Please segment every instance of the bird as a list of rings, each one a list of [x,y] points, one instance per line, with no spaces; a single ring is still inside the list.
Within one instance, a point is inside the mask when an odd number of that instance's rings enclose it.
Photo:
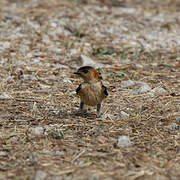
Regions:
[[[108,92],[106,87],[103,85],[102,81],[102,77],[100,73],[93,67],[89,66],[82,66],[75,72],[73,73],[75,74],[82,78],[85,81],[81,83],[76,90],[76,94],[80,96],[80,101],[79,112],[82,113],[83,113],[84,107],[84,105],[95,106],[97,107],[97,117],[101,117],[101,104],[104,99],[108,96]]]

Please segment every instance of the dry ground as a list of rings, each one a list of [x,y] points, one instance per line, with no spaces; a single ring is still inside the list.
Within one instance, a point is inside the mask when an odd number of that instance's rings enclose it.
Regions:
[[[179,129],[180,103],[179,91],[180,85],[180,4],[178,0],[127,0],[122,1],[114,0],[66,0],[0,0],[0,77],[1,81],[0,92],[0,179],[73,179],[82,180],[86,179],[93,180],[103,179],[142,180],[180,180],[180,133]],[[90,108],[88,115],[83,117],[76,115],[79,99],[75,94],[75,90],[80,82],[72,73],[82,64],[79,57],[82,53],[95,61],[105,65],[101,70],[104,78],[104,82],[108,88],[109,96],[104,102],[102,111],[107,115],[102,118],[95,118],[95,108]],[[153,95],[149,92],[135,95],[130,91],[136,87],[121,88],[121,82],[127,80],[143,81],[153,88],[160,87],[165,89],[166,93]],[[117,143],[118,137],[123,135],[128,136],[132,143],[130,147],[119,147]],[[121,111],[126,112],[129,116],[123,116]]]

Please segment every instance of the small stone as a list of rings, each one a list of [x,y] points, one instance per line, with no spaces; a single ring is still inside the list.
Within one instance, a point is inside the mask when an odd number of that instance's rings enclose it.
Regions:
[[[64,155],[65,154],[64,151],[55,151],[55,155]]]
[[[132,91],[132,94],[138,94],[145,93],[151,90],[151,87],[147,84],[145,84],[143,85],[139,88]]]
[[[107,114],[103,114],[101,117],[105,119],[109,119],[114,120],[116,117],[113,115],[112,114],[108,114],[106,113]]]
[[[133,86],[137,83],[136,82],[131,80],[126,80],[128,81],[122,81],[120,85],[122,89],[123,88],[126,88],[132,86]]]
[[[64,151],[59,151],[49,150],[45,150],[45,149],[41,152],[43,153],[51,155],[64,155],[65,154]]]
[[[7,113],[8,114],[0,114],[0,118],[8,118],[12,117],[12,115]]]
[[[7,175],[5,178],[5,175],[0,174],[0,180],[2,180],[7,179]]]
[[[12,96],[7,94],[8,93],[3,92],[0,96],[0,99],[12,99]]]
[[[6,19],[11,19],[9,20],[13,19],[17,19],[21,17],[17,14],[13,13],[10,13],[5,16]]]
[[[53,27],[57,27],[57,24],[53,22],[53,24],[52,22],[50,26]]]
[[[35,135],[43,135],[44,131],[44,128],[42,127],[37,127],[33,128],[30,128],[31,133]]]
[[[142,81],[134,81],[136,85],[146,85],[148,84]]]
[[[103,67],[106,66],[100,63],[95,62],[95,61],[88,57],[84,55],[81,55],[80,58],[82,62],[82,66],[93,66],[97,68],[99,67]]]
[[[39,64],[41,60],[42,59],[38,57],[36,58],[32,58],[30,62],[30,64]]]
[[[50,49],[49,47],[49,52],[59,54],[60,54],[64,51],[62,49],[55,47],[51,47]]]
[[[126,58],[124,59],[122,59],[120,60],[122,64],[130,64],[132,61],[130,59]]]
[[[10,42],[4,42],[3,45],[4,49],[6,49],[10,48],[11,44]]]
[[[180,126],[176,123],[172,123],[170,124],[166,127],[170,130],[177,130],[179,127]]]
[[[68,66],[61,64],[55,64],[53,65],[55,68],[66,69],[68,68]]]
[[[70,52],[71,57],[72,56],[77,54],[81,52],[77,49],[71,49]]]
[[[175,117],[176,122],[179,123],[180,123],[180,116],[176,116],[178,117]]]
[[[37,171],[36,172],[35,177],[32,179],[37,180],[45,180],[47,176],[47,173],[43,171],[39,170]]]
[[[129,138],[129,136],[120,136],[118,137],[118,141],[117,145],[120,147],[127,147],[132,145],[132,143]]]
[[[158,88],[155,88],[150,92],[155,95],[161,95],[169,93],[163,88],[156,87]]]
[[[70,80],[64,79],[63,82],[66,83],[72,83]]]
[[[23,79],[28,80],[36,80],[36,79],[35,75],[25,74],[23,74],[22,77]]]
[[[135,64],[136,68],[142,69],[143,67],[143,65],[139,64]]]
[[[120,112],[122,117],[129,117],[129,114],[123,111]]]
[[[28,58],[32,58],[33,56],[34,55],[30,52],[28,53],[27,53],[26,57]]]
[[[10,143],[14,143],[18,141],[18,137],[17,136],[13,136],[9,138],[8,141]]]
[[[2,151],[0,151],[0,156],[6,156],[8,154],[6,152]]]
[[[48,38],[50,37],[44,34],[42,40],[42,42],[46,44],[46,45],[51,44],[51,40]]]

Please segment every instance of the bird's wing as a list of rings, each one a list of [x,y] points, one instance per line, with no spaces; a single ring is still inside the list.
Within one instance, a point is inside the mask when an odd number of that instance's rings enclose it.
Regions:
[[[108,92],[106,87],[102,84],[102,90],[106,97],[107,95],[108,97]]]
[[[81,89],[82,84],[80,84],[76,90],[77,95]]]

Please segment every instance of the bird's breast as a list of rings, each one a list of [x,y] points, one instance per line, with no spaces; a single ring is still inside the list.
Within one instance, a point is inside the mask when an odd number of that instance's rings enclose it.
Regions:
[[[81,86],[81,88],[79,92],[78,91],[78,95],[80,95],[81,101],[85,103],[83,104],[91,105],[89,106],[94,106],[101,103],[102,101],[105,97],[105,96],[102,90],[102,85],[99,81],[98,83],[83,83]]]

